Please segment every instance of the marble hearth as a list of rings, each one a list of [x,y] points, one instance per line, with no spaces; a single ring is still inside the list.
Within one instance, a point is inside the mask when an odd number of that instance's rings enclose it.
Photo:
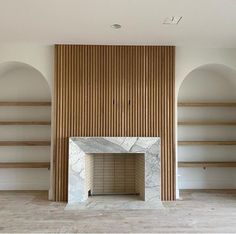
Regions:
[[[69,166],[68,201],[68,205],[71,207],[86,208],[96,207],[103,209],[106,207],[114,208],[114,203],[116,208],[155,208],[160,207],[160,138],[156,137],[71,137],[69,140]],[[117,196],[105,196],[115,194]],[[96,195],[104,195],[102,196],[94,196]]]

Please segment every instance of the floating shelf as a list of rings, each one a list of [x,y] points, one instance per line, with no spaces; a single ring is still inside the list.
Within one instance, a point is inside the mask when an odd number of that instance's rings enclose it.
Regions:
[[[50,163],[48,162],[26,162],[22,163],[24,162],[11,163],[7,162],[8,163],[0,163],[0,168],[50,168]]]
[[[180,121],[179,120],[178,125],[196,125],[200,126],[202,125],[206,126],[207,125],[212,126],[210,125],[219,126],[217,125],[221,126],[219,125],[226,126],[226,125],[231,126],[236,125],[236,121],[227,121],[229,122],[221,121]]]
[[[236,145],[236,141],[178,141],[178,145]]]
[[[5,101],[7,102],[1,101],[0,104],[0,106],[51,106],[51,102],[21,102]]]
[[[0,146],[49,146],[51,145],[50,141],[0,141]]]
[[[51,125],[51,122],[49,121],[0,121],[0,125]]]
[[[178,162],[178,167],[236,167],[236,162]]]
[[[220,103],[214,102],[179,102],[178,105],[178,107],[236,107],[236,102],[218,102]]]

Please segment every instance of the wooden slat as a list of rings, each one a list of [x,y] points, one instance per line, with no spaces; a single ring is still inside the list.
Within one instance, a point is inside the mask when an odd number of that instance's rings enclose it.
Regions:
[[[0,146],[50,146],[50,141],[0,141]]]
[[[211,126],[212,125],[216,125],[217,127],[217,125],[221,126],[219,125],[225,126],[229,125],[230,126],[236,125],[236,121],[226,121],[228,122],[224,121],[180,121],[179,120],[178,125],[197,125],[202,126],[200,125],[204,126],[206,125],[207,127],[207,125]]]
[[[68,171],[68,137],[73,136],[140,136],[147,137],[156,136],[161,137],[161,194],[162,200],[175,200],[175,143],[174,138],[175,134],[174,130],[175,126],[175,88],[174,79],[175,71],[174,67],[175,57],[175,47],[167,46],[104,46],[82,45],[56,45],[55,50],[55,69],[54,92],[54,162],[53,169],[54,177],[54,200],[59,201],[67,201]]]
[[[236,141],[178,141],[178,145],[236,145]]]
[[[48,162],[23,162],[25,163],[19,162],[21,163],[17,162],[11,163],[7,162],[9,163],[0,163],[0,168],[48,168],[50,167],[50,163]]]
[[[178,162],[178,167],[236,167],[236,162]]]
[[[52,123],[49,121],[0,121],[0,125],[49,125]]]
[[[234,102],[179,102],[178,105],[178,107],[236,107],[236,103]]]
[[[21,102],[7,101],[0,101],[0,106],[51,106],[51,102],[27,102],[29,101],[25,102]]]

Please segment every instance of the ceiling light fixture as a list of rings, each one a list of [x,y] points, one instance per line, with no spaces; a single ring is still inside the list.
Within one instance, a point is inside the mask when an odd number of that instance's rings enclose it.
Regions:
[[[121,27],[121,25],[119,24],[114,24],[110,26],[114,29],[120,29]]]
[[[181,21],[182,17],[183,16],[173,16],[171,17],[167,17],[163,22],[163,24],[172,25],[176,25]]]

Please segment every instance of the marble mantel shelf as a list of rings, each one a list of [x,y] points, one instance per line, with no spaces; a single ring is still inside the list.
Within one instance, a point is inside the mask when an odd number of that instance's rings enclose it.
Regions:
[[[143,202],[160,202],[160,137],[71,137],[69,140],[69,168],[68,199],[68,204],[85,202],[88,198],[88,194],[85,190],[85,160],[86,154],[101,153],[141,153],[145,155],[145,198]]]

